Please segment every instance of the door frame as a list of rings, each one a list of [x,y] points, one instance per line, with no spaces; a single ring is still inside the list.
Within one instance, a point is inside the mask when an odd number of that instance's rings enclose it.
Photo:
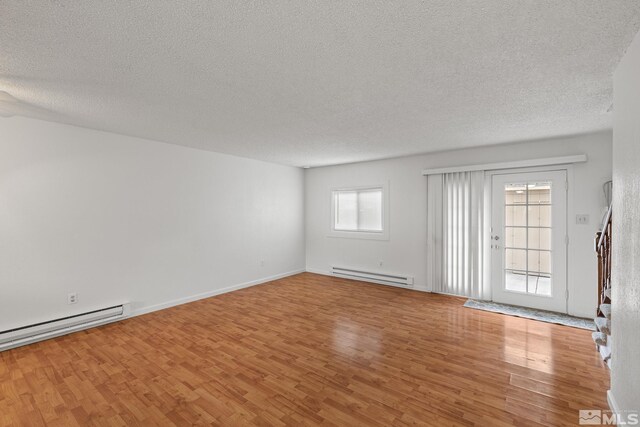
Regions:
[[[572,238],[575,234],[574,226],[576,224],[568,219],[575,217],[575,209],[573,197],[574,179],[574,164],[562,164],[557,165],[517,168],[489,170],[485,172],[484,222],[485,234],[483,255],[484,261],[483,269],[484,271],[484,283],[492,284],[485,288],[490,300],[493,301],[493,287],[491,274],[492,270],[494,251],[491,250],[491,232],[493,192],[492,180],[494,175],[501,175],[515,173],[519,173],[557,171],[566,171],[567,181],[568,187],[566,197],[567,201],[566,211],[567,215],[566,222],[566,230],[568,238],[568,242],[565,246],[566,254],[566,289],[565,314],[570,313],[569,308],[569,302],[573,292],[570,280],[571,276],[571,269],[572,261],[570,247],[572,243]]]

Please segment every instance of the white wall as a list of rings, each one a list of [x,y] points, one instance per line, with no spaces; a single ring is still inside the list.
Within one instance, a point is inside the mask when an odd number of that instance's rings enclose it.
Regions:
[[[426,280],[426,247],[427,243],[426,220],[426,178],[421,175],[422,169],[428,168],[540,158],[585,153],[590,158],[587,163],[574,165],[574,184],[570,196],[570,215],[569,290],[570,294],[569,313],[590,318],[594,315],[597,302],[597,267],[593,247],[593,239],[606,205],[602,188],[603,183],[611,179],[611,132],[603,132],[586,135],[507,145],[444,152],[385,160],[311,169],[306,170],[305,197],[307,270],[326,274],[331,264],[362,267],[384,271],[406,273],[415,276],[415,289],[431,290]],[[328,237],[330,222],[330,190],[337,187],[370,185],[389,181],[390,195],[390,239],[386,241]],[[575,225],[575,213],[590,214],[590,225]],[[383,262],[382,268],[377,265],[379,261]]]
[[[299,169],[119,135],[18,117],[0,120],[0,330],[131,300],[138,313],[203,294],[214,293],[229,287],[304,269],[303,172]],[[76,305],[66,305],[68,292],[77,292],[80,300]]]
[[[614,100],[613,185],[612,278],[612,367],[611,390],[619,409],[640,411],[640,32],[630,46],[614,74]]]

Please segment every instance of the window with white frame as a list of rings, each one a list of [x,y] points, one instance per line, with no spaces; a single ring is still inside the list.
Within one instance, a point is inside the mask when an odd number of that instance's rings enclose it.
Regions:
[[[365,188],[336,190],[332,192],[333,201],[332,199],[333,210],[332,227],[334,231],[376,233],[382,233],[384,230],[384,223],[383,219],[384,213],[384,196],[382,187],[373,187],[371,188]]]

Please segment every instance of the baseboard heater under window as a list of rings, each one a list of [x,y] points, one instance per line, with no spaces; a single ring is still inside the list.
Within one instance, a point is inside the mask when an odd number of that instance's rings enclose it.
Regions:
[[[355,279],[370,282],[389,285],[400,286],[405,286],[412,287],[414,282],[414,278],[410,276],[398,274],[385,273],[366,271],[361,269],[332,266],[331,269],[331,274],[342,277]]]
[[[120,320],[129,316],[130,312],[130,304],[126,303],[119,305],[109,307],[58,319],[25,326],[3,331],[0,332],[0,351],[2,351],[59,336]]]

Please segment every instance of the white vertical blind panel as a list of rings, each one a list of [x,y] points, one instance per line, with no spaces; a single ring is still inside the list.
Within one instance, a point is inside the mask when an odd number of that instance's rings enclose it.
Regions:
[[[443,267],[445,264],[446,252],[444,248],[444,231],[443,214],[444,210],[442,205],[443,201],[443,175],[441,174],[427,176],[428,197],[427,214],[427,268],[428,286],[431,291],[438,292],[440,288],[439,284],[442,280],[444,272]]]
[[[431,285],[434,292],[438,292],[478,298],[482,297],[483,267],[484,171],[473,171],[432,175],[428,176],[428,232],[429,236],[428,263],[430,270]]]

